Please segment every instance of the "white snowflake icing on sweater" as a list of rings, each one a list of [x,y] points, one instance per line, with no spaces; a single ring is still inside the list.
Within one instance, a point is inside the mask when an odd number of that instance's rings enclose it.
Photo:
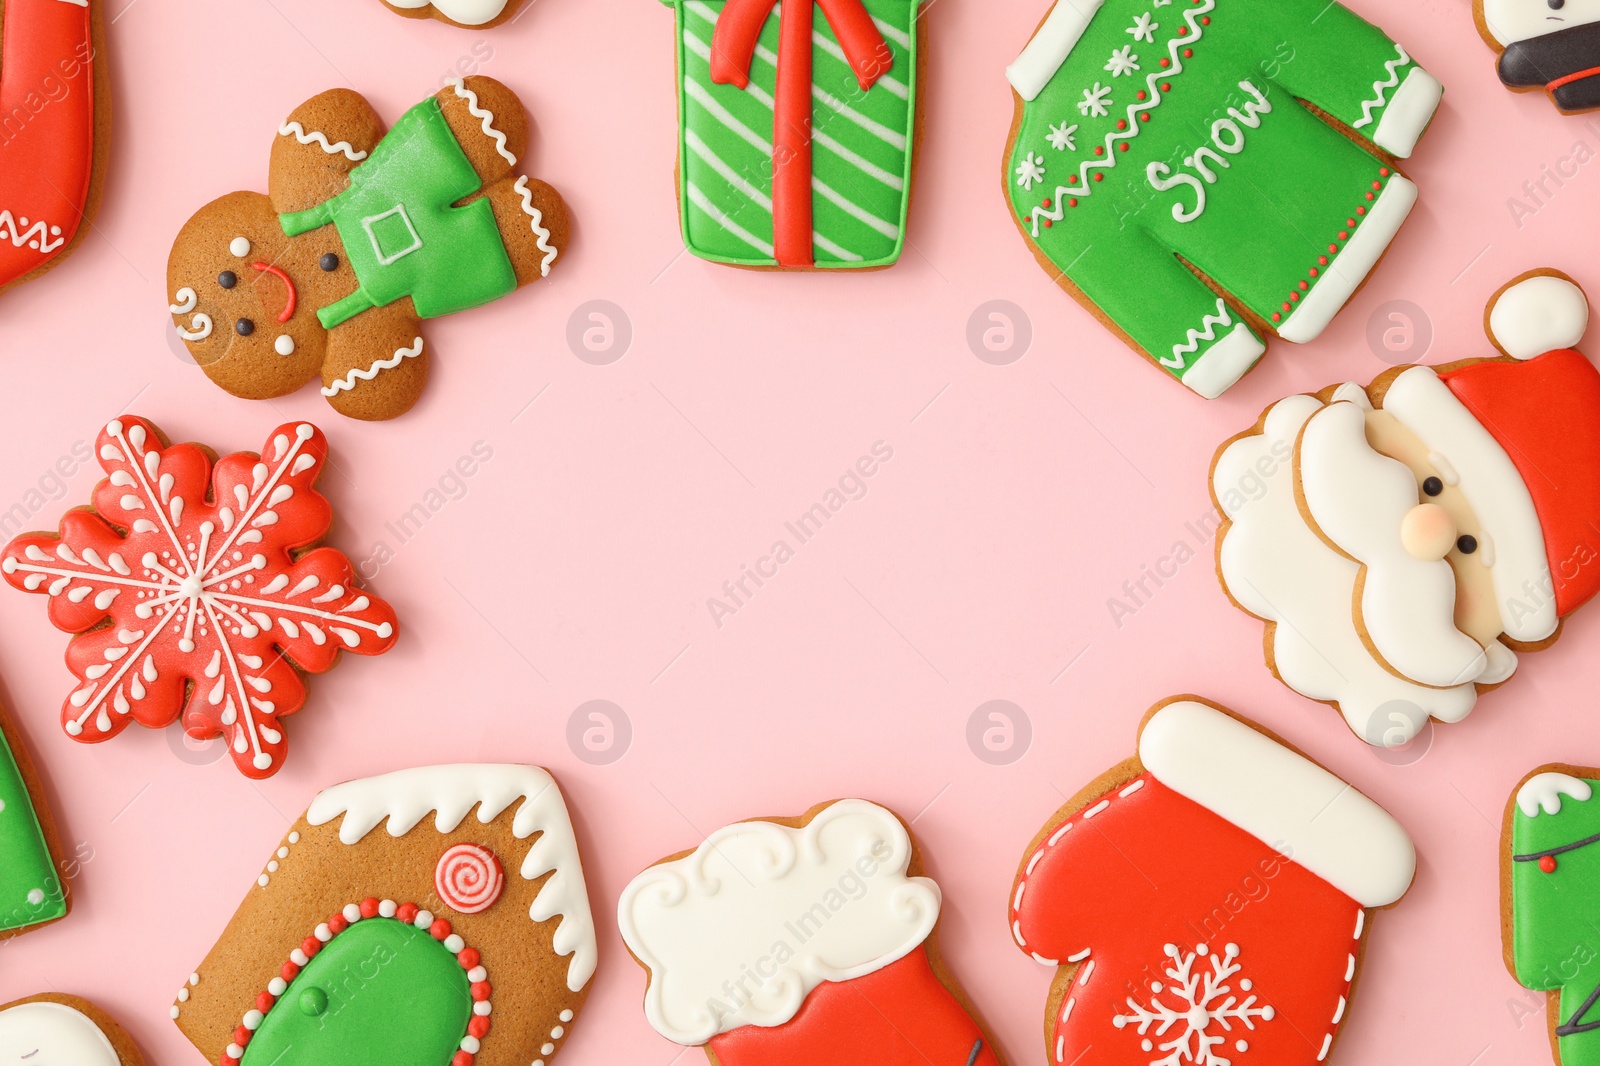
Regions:
[[[1111,73],[1112,77],[1125,76],[1130,76],[1141,69],[1138,55],[1131,52],[1133,46],[1129,45],[1113,51],[1104,69]]]
[[[1075,134],[1078,128],[1076,124],[1070,125],[1064,121],[1058,125],[1051,125],[1048,137],[1049,142],[1057,151],[1075,150]]]
[[[1155,43],[1155,33],[1160,27],[1160,23],[1154,23],[1152,14],[1147,13],[1136,16],[1132,26],[1125,31],[1134,37],[1135,42]]]
[[[1030,189],[1034,184],[1043,180],[1045,175],[1044,160],[1033,152],[1029,152],[1016,170],[1018,184],[1025,189]]]
[[[1084,90],[1083,97],[1077,105],[1081,115],[1092,117],[1104,117],[1109,114],[1109,108],[1114,104],[1110,98],[1112,90],[1096,81],[1092,89]]]
[[[1237,1025],[1253,1032],[1257,1021],[1271,1021],[1277,1013],[1272,1006],[1258,1003],[1249,977],[1237,982],[1238,991],[1247,995],[1241,1000],[1228,981],[1242,970],[1237,961],[1241,949],[1235,944],[1226,944],[1222,958],[1212,953],[1203,942],[1191,952],[1183,952],[1174,944],[1166,944],[1163,950],[1172,963],[1164,969],[1169,983],[1151,982],[1148,1006],[1128,997],[1126,1001],[1130,1013],[1115,1015],[1111,1022],[1119,1030],[1131,1025],[1142,1038],[1141,1049],[1147,1053],[1162,1053],[1162,1057],[1151,1059],[1148,1066],[1230,1066],[1231,1060],[1219,1054]],[[1247,1050],[1248,1043],[1240,1038],[1235,1045],[1240,1052]],[[1163,1040],[1180,1023],[1183,1028],[1169,1039]]]

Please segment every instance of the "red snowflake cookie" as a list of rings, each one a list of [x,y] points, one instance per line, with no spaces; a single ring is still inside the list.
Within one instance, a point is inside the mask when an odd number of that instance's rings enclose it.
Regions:
[[[93,490],[92,509],[74,509],[61,518],[58,535],[30,534],[14,538],[0,557],[0,573],[17,589],[48,595],[51,622],[74,634],[65,659],[80,682],[63,704],[62,721],[68,735],[87,744],[109,740],[133,722],[160,729],[179,719],[194,739],[225,738],[236,767],[251,779],[268,778],[281,767],[288,746],[279,720],[302,707],[307,689],[299,671],[319,674],[332,668],[341,649],[372,656],[391,649],[397,634],[390,605],[357,589],[352,564],[342,552],[326,547],[307,549],[329,529],[333,509],[313,487],[328,455],[326,437],[310,423],[288,423],[272,431],[260,455],[240,452],[216,461],[198,444],[168,445],[153,423],[130,415],[107,423],[97,441],[97,455],[108,477]]]

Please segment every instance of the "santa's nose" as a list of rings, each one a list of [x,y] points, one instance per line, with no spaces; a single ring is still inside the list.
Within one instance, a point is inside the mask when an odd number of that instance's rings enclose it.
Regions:
[[[1444,559],[1455,543],[1457,534],[1455,525],[1449,513],[1440,504],[1422,503],[1410,510],[1403,518],[1400,531],[1402,545],[1409,554],[1420,560],[1433,561]]]

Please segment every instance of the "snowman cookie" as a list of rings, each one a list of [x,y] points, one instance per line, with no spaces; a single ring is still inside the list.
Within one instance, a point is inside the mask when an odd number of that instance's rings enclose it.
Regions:
[[[939,955],[934,934],[942,907],[939,886],[921,874],[920,854],[905,825],[893,812],[862,799],[821,804],[798,818],[758,819],[719,828],[695,850],[669,857],[646,869],[627,886],[618,905],[619,927],[631,953],[649,974],[644,1004],[649,1023],[664,1037],[686,1047],[702,1047],[714,1066],[768,1066],[785,1063],[869,1064],[873,1066],[1001,1066],[998,1052]]]
[[[1559,110],[1569,114],[1600,108],[1600,0],[1475,0],[1474,11],[1480,35],[1499,55],[1497,71],[1505,86],[1519,92],[1545,91]]]
[[[1127,1066],[1163,1063],[1259,1063],[1274,1066],[1310,1066],[1327,1061],[1348,1016],[1373,909],[1391,906],[1407,892],[1416,867],[1412,842],[1398,823],[1369,798],[1281,741],[1213,703],[1184,695],[1155,706],[1140,726],[1137,755],[1093,781],[1051,816],[1023,854],[1010,902],[1009,923],[1018,948],[1055,972],[1046,1006],[1047,1055],[1052,1066]]]
[[[319,795],[280,844],[215,946],[180,990],[170,1012],[181,1031],[218,1066],[475,1066],[546,1066],[561,1049],[582,1006],[596,965],[596,941],[582,865],[562,792],[545,770],[525,765],[448,765],[409,769],[334,786]]]
[[[1563,620],[1600,590],[1600,390],[1600,371],[1575,347],[1587,329],[1589,305],[1580,287],[1559,272],[1543,269],[1517,278],[1492,297],[1484,324],[1500,356],[1389,370],[1364,388],[1351,382],[1274,403],[1253,428],[1225,443],[1213,461],[1210,490],[1225,520],[1218,538],[1217,571],[1231,601],[1268,624],[1267,664],[1282,681],[1304,696],[1336,705],[1353,731],[1373,745],[1403,746],[1432,718],[1454,723],[1470,713],[1480,692],[1511,679],[1521,655],[1554,642]]]
[[[143,1066],[143,1057],[127,1033],[109,1016],[87,1001],[76,997],[56,994],[43,994],[0,1006],[0,1063],[45,1066]]]
[[[529,121],[518,96],[493,78],[461,78],[406,112],[389,132],[367,100],[348,89],[329,90],[297,107],[277,130],[268,173],[268,194],[233,192],[200,209],[181,229],[168,259],[169,308],[177,334],[214,384],[243,399],[269,399],[296,391],[316,378],[332,407],[351,418],[383,421],[407,412],[422,394],[430,355],[421,322],[487,304],[547,276],[567,243],[566,205],[552,187],[517,171],[529,141]]]
[[[1592,921],[1600,896],[1600,799],[1595,799],[1600,770],[1566,765],[1547,765],[1524,778],[1506,806],[1501,843],[1502,931],[1505,962],[1513,977],[1527,989],[1546,992],[1551,1044],[1559,1066],[1585,1066],[1600,1060],[1600,952],[1593,947]]]

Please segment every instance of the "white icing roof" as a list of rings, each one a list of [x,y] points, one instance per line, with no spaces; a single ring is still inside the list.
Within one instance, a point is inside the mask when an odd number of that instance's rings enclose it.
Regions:
[[[511,827],[518,840],[540,834],[524,858],[519,873],[529,881],[551,873],[533,901],[529,915],[537,923],[560,917],[554,940],[554,951],[569,958],[568,988],[576,993],[593,977],[597,959],[596,936],[576,840],[562,793],[551,776],[539,767],[511,764],[459,764],[414,768],[334,786],[318,795],[306,813],[307,822],[317,827],[343,815],[339,836],[346,845],[359,842],[386,820],[390,837],[404,837],[432,811],[439,833],[453,832],[476,806],[480,823],[489,824],[520,802]]]

